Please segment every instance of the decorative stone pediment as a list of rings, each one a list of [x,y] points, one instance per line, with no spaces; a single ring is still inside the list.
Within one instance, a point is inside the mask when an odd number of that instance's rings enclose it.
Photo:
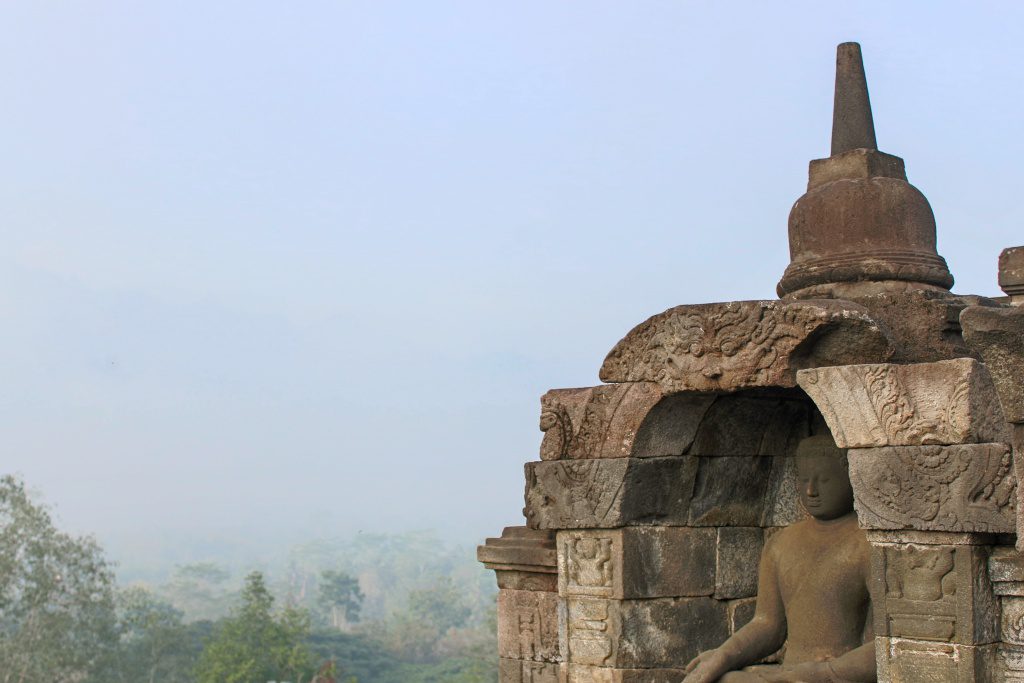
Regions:
[[[750,301],[678,306],[653,317],[636,327],[612,349],[601,368],[600,377],[605,382],[657,382],[667,391],[732,391],[743,388],[796,386],[796,371],[803,368],[831,365],[884,362],[892,356],[893,346],[887,331],[860,306],[842,300]]]

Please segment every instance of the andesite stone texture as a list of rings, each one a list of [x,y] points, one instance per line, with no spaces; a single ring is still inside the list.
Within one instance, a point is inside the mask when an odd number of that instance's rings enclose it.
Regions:
[[[715,529],[678,527],[631,527],[620,529],[558,532],[559,593],[564,597],[596,597],[622,599],[635,599],[665,597],[709,596],[716,591],[716,576],[706,568],[714,565],[718,541]]]
[[[803,370],[798,375],[799,384],[817,403],[838,445],[845,448],[863,448],[876,446],[952,444],[982,442],[1008,442],[1009,433],[996,398],[991,378],[985,366],[972,359],[953,360],[909,365],[869,364]]]
[[[536,530],[521,526],[504,528],[501,538],[489,538],[477,550],[477,559],[487,568],[495,571],[499,588],[540,591],[557,591],[557,568],[555,535],[552,531]]]
[[[901,446],[850,450],[849,464],[860,525],[873,529],[913,529],[934,531],[1012,533],[1016,528],[1015,497],[1016,485],[1009,448],[1003,444],[961,444],[946,446]]]
[[[999,259],[998,280],[1000,288],[1009,296],[1014,303],[1018,303],[1024,294],[1024,246],[1006,248],[1001,253]]]
[[[746,301],[725,303],[678,306],[653,317],[636,327],[612,349],[601,368],[600,377],[604,382],[657,382],[667,391],[693,391],[716,392],[758,387],[792,387],[796,385],[795,372],[801,368],[862,362],[884,362],[893,354],[894,348],[887,332],[859,305],[841,301]]]
[[[623,668],[682,668],[701,651],[715,647],[729,635],[727,603],[707,597],[660,598],[637,600],[614,600],[597,598],[567,597],[566,602],[566,640],[562,648],[570,662],[600,667]]]
[[[511,659],[548,662],[561,662],[558,635],[558,596],[554,592],[504,589],[499,592],[497,601],[498,619],[498,649],[500,657]]]
[[[565,529],[610,528],[635,524],[687,525],[693,485],[699,460],[692,456],[656,458],[629,458],[566,460],[527,463],[525,467],[527,480],[525,516],[530,527],[541,529]]]

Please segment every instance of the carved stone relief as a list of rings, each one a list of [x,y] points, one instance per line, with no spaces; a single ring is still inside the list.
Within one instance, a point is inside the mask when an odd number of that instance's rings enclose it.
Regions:
[[[659,458],[624,458],[535,462],[526,464],[526,502],[525,513],[529,527],[541,529],[568,529],[613,528],[631,524],[661,524],[674,526],[685,525],[697,467],[696,458],[689,456]]]
[[[803,370],[798,373],[798,381],[819,407],[838,445],[845,448],[863,448],[892,445],[915,445],[1008,442],[1009,435],[988,371],[977,361],[967,358],[932,363],[909,365],[860,365]]]
[[[1009,448],[1001,444],[966,444],[950,446],[889,447],[851,450],[849,454],[850,471],[860,523],[867,528],[891,529],[910,528],[924,530],[965,532],[1011,532],[1015,530],[1015,481]]]
[[[499,636],[499,656],[510,659],[555,662],[561,661],[558,633],[558,601],[557,594],[545,591],[506,590],[499,591],[498,602]]]
[[[540,427],[545,434],[541,445],[540,456],[542,460],[590,458],[646,457],[684,454],[689,446],[705,412],[715,399],[709,395],[675,395],[666,397],[657,383],[638,382],[577,389],[551,390],[542,397]],[[653,430],[652,420],[663,418]],[[648,425],[647,432],[640,434],[644,423]]]
[[[795,371],[799,368],[874,360],[882,363],[891,356],[893,349],[887,334],[862,308],[850,302],[834,301],[742,301],[738,302],[679,306],[655,316],[636,327],[612,349],[601,368],[600,377],[605,382],[657,382],[667,391],[725,391],[762,386],[795,387]],[[828,358],[814,358],[814,348],[833,329],[842,330],[846,343],[842,345],[821,344],[821,349],[828,349]]]

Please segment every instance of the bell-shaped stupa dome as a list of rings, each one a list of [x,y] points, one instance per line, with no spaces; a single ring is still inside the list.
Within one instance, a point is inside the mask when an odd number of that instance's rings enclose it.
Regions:
[[[789,238],[791,261],[778,285],[778,295],[798,298],[822,296],[823,289],[833,289],[846,283],[892,283],[894,287],[918,286],[948,290],[954,281],[943,258],[937,254],[935,222],[931,207],[922,193],[907,182],[903,159],[878,151],[860,47],[856,42],[838,45],[831,157],[810,162],[808,190],[794,205],[789,216]]]

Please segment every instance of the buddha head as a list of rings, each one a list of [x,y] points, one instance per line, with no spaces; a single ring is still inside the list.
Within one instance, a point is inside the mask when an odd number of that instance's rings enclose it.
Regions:
[[[811,516],[822,521],[832,520],[843,516],[853,511],[853,492],[849,477],[846,450],[837,447],[830,435],[818,435],[805,438],[799,443],[796,453],[798,491],[802,505]]]

